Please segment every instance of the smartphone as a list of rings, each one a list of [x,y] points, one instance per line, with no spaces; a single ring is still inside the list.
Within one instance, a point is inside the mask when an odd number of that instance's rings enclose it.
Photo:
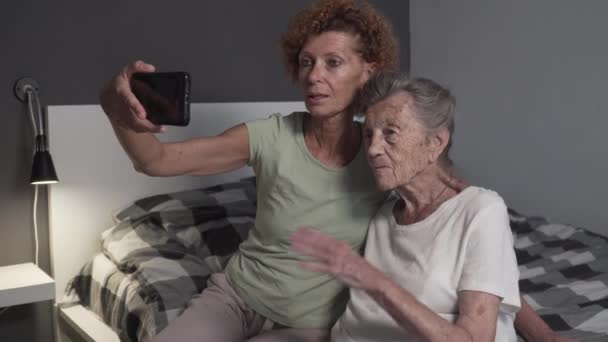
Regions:
[[[154,124],[159,125],[187,126],[190,119],[190,75],[186,72],[154,72],[150,73],[133,73],[130,84],[132,91],[147,112],[147,119]]]

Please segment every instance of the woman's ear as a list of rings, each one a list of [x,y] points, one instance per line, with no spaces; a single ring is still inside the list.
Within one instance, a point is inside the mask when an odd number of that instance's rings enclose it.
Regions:
[[[436,132],[431,135],[429,141],[429,147],[431,151],[431,156],[435,162],[439,157],[448,144],[450,138],[450,134],[448,128],[443,128]]]
[[[376,71],[376,65],[377,65],[374,61],[374,63],[365,62],[363,68],[364,66],[363,75],[362,73],[363,79],[363,83],[367,82],[372,76]]]
[[[366,63],[366,71],[368,79],[376,72],[377,68],[377,63],[373,62],[374,63]]]

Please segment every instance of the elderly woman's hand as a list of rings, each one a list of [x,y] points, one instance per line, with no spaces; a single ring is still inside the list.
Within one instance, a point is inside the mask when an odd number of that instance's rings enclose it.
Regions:
[[[301,253],[312,257],[312,260],[306,260],[301,262],[301,266],[308,270],[330,274],[351,288],[356,288],[366,290],[374,290],[386,276],[380,271],[364,259],[345,242],[334,239],[314,229],[306,227],[301,227],[291,237],[292,248]]]
[[[163,127],[155,125],[146,119],[147,113],[132,91],[130,83],[132,75],[137,72],[151,72],[155,71],[155,67],[142,61],[137,61],[124,67],[119,73],[115,75],[109,83],[101,89],[99,96],[100,103],[111,122],[121,127],[129,129],[138,132],[163,132]]]

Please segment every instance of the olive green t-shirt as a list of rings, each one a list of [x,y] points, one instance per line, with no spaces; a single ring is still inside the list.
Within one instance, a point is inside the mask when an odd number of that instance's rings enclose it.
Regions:
[[[327,167],[314,158],[305,145],[303,134],[303,118],[305,113],[297,112],[284,117],[276,114],[267,119],[247,123],[250,147],[250,164],[256,173],[257,191],[257,209],[255,226],[228,264],[225,272],[230,283],[252,309],[273,321],[286,326],[304,328],[330,328],[343,311],[348,297],[343,285],[330,276],[302,269],[298,264],[299,255],[290,249],[289,237],[298,227],[307,226],[314,227],[340,240],[346,241],[356,249],[362,249],[370,221],[385,197],[376,187],[374,179],[366,160],[364,147],[347,166],[337,169]]]

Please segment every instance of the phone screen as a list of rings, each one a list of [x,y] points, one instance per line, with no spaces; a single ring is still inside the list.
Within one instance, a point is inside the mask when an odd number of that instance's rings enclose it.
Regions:
[[[189,120],[189,96],[190,78],[188,73],[182,72],[164,72],[160,73],[134,73],[131,80],[131,89],[146,111],[148,120],[157,125],[173,125],[184,126],[188,124]]]

